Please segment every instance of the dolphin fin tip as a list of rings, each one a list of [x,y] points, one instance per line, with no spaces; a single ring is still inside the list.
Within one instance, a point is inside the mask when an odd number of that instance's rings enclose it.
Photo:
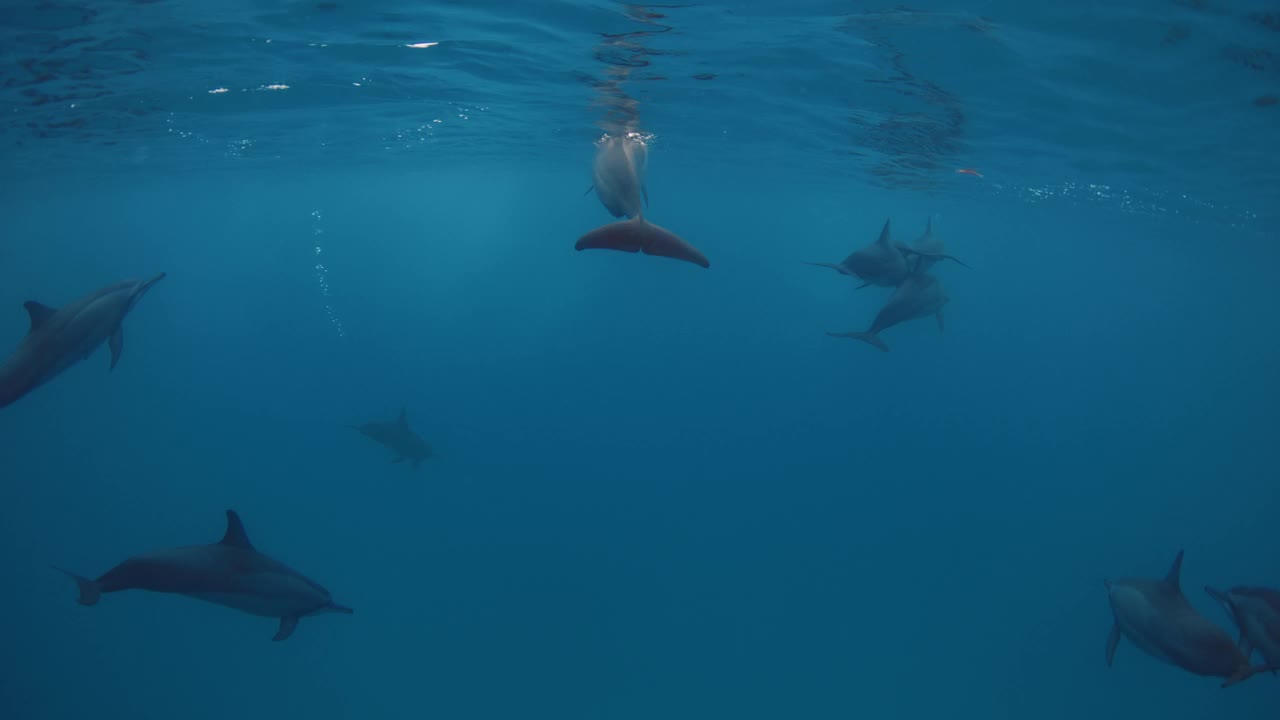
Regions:
[[[101,589],[97,582],[89,579],[56,566],[53,567],[66,575],[76,582],[79,593],[77,601],[80,605],[89,606],[97,604],[100,599],[101,593]]]

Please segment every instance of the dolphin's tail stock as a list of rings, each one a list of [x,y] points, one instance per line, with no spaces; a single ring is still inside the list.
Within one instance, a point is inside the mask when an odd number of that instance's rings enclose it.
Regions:
[[[890,351],[888,346],[875,332],[851,332],[836,333],[830,332],[826,333],[833,337],[844,337],[864,341],[885,352]]]
[[[71,572],[55,566],[56,569],[65,574],[77,583],[79,594],[78,601],[80,605],[90,606],[94,605],[99,601],[101,594],[101,588],[96,581],[83,577]]]
[[[711,265],[708,260],[697,248],[673,233],[639,217],[612,223],[595,229],[582,236],[574,247],[580,251],[586,249],[608,249],[634,253],[642,251],[646,254],[682,260],[707,268]]]

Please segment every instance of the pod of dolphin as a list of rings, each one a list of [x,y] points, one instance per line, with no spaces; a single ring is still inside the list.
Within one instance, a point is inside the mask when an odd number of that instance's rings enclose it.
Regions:
[[[1197,675],[1222,678],[1224,688],[1262,672],[1280,670],[1280,591],[1261,587],[1204,588],[1223,607],[1240,633],[1237,642],[1193,607],[1181,590],[1181,551],[1163,579],[1125,579],[1105,582],[1114,621],[1106,646],[1106,663],[1111,666],[1122,637],[1157,659]],[[96,605],[102,594],[134,589],[182,595],[279,621],[276,642],[291,637],[300,618],[325,613],[353,614],[351,609],[335,603],[327,589],[254,548],[236,511],[227,509],[225,536],[217,543],[162,550],[130,557],[93,580],[62,569],[77,584],[80,605]],[[100,289],[57,309],[32,301],[24,303],[31,321],[27,335],[0,368],[0,407],[6,407],[93,353],[105,342],[110,348],[112,370],[123,352],[123,321],[141,299],[165,274],[161,273],[147,280],[129,280]],[[961,261],[947,253],[929,225],[913,246],[893,241],[887,220],[877,241],[852,253],[838,264],[809,262],[861,280],[862,285],[895,288],[867,330],[827,334],[861,340],[887,352],[879,333],[901,322],[934,315],[941,331],[947,295],[931,269],[943,260]],[[592,187],[607,210],[619,220],[588,232],[577,241],[576,249],[607,249],[672,258],[709,268],[708,258],[690,243],[644,218],[647,145],[637,133],[604,136],[597,144]],[[393,462],[406,462],[415,469],[433,454],[431,446],[410,428],[403,407],[395,420],[350,426],[393,452]],[[1250,665],[1256,651],[1265,664]]]

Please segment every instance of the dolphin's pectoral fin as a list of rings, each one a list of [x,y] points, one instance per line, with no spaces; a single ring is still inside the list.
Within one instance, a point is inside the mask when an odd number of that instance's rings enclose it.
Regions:
[[[873,283],[867,281],[857,287],[858,290],[866,288],[872,286]]]
[[[119,325],[110,337],[108,342],[111,354],[110,368],[112,371],[117,364],[123,349],[124,340],[123,335],[123,325]]]
[[[1114,624],[1108,637],[1106,648],[1106,660],[1108,667],[1112,666],[1117,647],[1121,638],[1121,631],[1118,624]]]
[[[1221,685],[1222,689],[1244,681],[1261,672],[1275,672],[1280,666],[1276,664],[1257,666],[1250,666],[1246,664],[1238,669],[1235,673],[1227,678]]]
[[[943,310],[939,309],[936,313],[936,317],[938,328],[940,332],[944,332],[945,328]]]
[[[233,510],[228,509],[226,512],[227,522],[227,527],[220,544],[245,549],[254,549],[248,538],[242,522],[237,513]]]
[[[34,333],[48,321],[56,312],[56,308],[52,308],[35,301],[26,301],[24,306],[28,313],[30,318],[30,323],[29,334]]]
[[[285,616],[280,619],[279,629],[272,640],[276,642],[282,641],[288,639],[293,633],[297,626],[299,617],[295,616]]]

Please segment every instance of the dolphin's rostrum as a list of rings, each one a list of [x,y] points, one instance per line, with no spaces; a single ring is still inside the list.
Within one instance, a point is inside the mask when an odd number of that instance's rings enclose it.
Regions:
[[[56,309],[34,301],[25,302],[25,307],[30,317],[30,327],[28,333],[11,356],[0,367],[0,407],[7,406],[93,353],[104,341],[108,343],[111,353],[111,370],[118,363],[124,344],[123,321],[139,300],[154,284],[165,277],[165,272],[146,280],[128,280],[97,290],[68,305]]]
[[[232,608],[251,614],[279,619],[279,628],[272,640],[283,641],[293,633],[300,618],[326,612],[352,614],[352,609],[334,603],[330,594],[325,588],[281,563],[257,551],[252,545],[236,511],[226,510],[227,528],[221,541],[212,544],[163,550],[132,557],[120,563],[95,580],[62,570],[78,583],[80,605],[95,605],[102,594],[134,589],[183,595]]]

